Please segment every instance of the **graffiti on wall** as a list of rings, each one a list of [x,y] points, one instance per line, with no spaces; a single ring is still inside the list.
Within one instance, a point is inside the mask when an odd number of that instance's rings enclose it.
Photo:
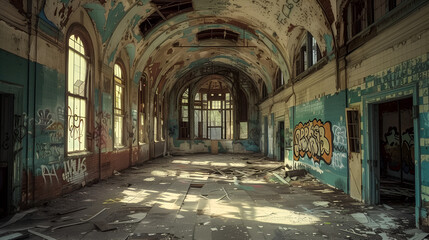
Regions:
[[[35,157],[40,165],[38,171],[41,175],[45,184],[58,184],[60,183],[57,172],[64,161],[64,108],[60,106],[55,108],[49,108],[39,109],[36,113],[36,117],[33,121],[36,128],[37,138],[35,145]],[[20,125],[18,120],[14,131],[19,135],[19,129],[25,129],[26,126],[18,127]],[[33,123],[30,120],[29,124]]]
[[[53,164],[45,165],[41,165],[42,176],[45,184],[47,183],[47,178],[49,178],[50,185],[51,184],[54,182],[51,180],[55,179],[58,184],[59,182],[59,180],[56,172],[57,168],[56,169],[55,164],[51,163]]]
[[[54,121],[53,120],[52,114],[49,109],[42,109],[38,111],[36,115],[36,126],[39,126],[42,131],[43,131],[52,124],[53,124]]]
[[[80,184],[85,181],[85,177],[87,176],[87,173],[86,158],[84,157],[81,158],[71,159],[64,161],[64,172],[62,176],[63,180],[69,183],[76,184]]]
[[[299,159],[307,155],[311,159],[315,162],[320,162],[321,160],[330,165],[332,160],[333,144],[333,135],[330,122],[326,122],[324,123],[320,120],[313,119],[313,121],[309,121],[305,123],[300,123],[295,127],[294,132],[294,160],[299,161]]]
[[[284,3],[280,12],[276,14],[278,22],[282,24],[284,24],[286,23],[286,19],[289,18],[293,8],[296,6],[300,7],[299,6],[301,5],[301,1],[299,0],[286,0],[286,2]]]
[[[96,114],[96,118],[97,118],[95,127],[93,133],[89,132],[87,134],[87,138],[91,140],[95,140],[95,142],[96,146],[100,149],[104,149],[109,145],[111,145],[111,139],[109,136],[109,123],[111,118],[111,114],[101,111]]]
[[[400,171],[402,167],[402,169],[405,173],[414,174],[414,132],[413,127],[406,129],[400,136],[397,127],[389,127],[387,131],[383,134],[384,138],[382,142],[382,153],[384,157],[387,161],[390,170],[395,171]],[[402,143],[400,143],[400,138],[401,136]],[[402,160],[402,166],[401,163],[401,158]]]
[[[81,117],[76,114],[78,113],[73,113],[73,110],[70,108],[72,107],[68,107],[68,126],[69,136],[71,139],[78,140],[81,144],[82,138],[84,135],[84,119]]]

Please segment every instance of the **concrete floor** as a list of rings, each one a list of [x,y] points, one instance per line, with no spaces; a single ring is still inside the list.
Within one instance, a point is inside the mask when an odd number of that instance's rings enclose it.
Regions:
[[[367,206],[353,200],[342,192],[320,183],[309,175],[290,182],[290,186],[268,181],[273,179],[272,174],[261,174],[248,177],[239,177],[238,181],[233,179],[228,169],[235,169],[237,175],[249,173],[249,169],[265,171],[279,167],[281,163],[265,160],[258,155],[238,155],[221,154],[217,155],[191,155],[159,158],[122,172],[115,176],[46,203],[45,205],[21,214],[22,218],[14,223],[0,228],[0,234],[4,236],[14,233],[28,234],[26,239],[43,239],[28,233],[28,229],[56,239],[219,239],[392,239],[424,239],[425,234],[414,228],[413,206],[392,205]],[[278,169],[276,173],[283,174]]]

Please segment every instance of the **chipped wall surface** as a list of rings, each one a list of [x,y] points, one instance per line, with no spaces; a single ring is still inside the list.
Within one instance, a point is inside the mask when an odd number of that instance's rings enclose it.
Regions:
[[[312,174],[326,183],[344,191],[348,193],[347,179],[348,175],[347,150],[347,142],[345,118],[345,101],[346,95],[344,91],[317,99],[304,104],[298,105],[292,109],[294,116],[290,123],[293,127],[293,147],[290,155],[293,156],[295,168],[305,168]]]
[[[362,151],[364,161],[368,156],[367,135],[365,131],[371,123],[368,118],[368,105],[412,95],[417,114],[414,141],[418,198],[422,202],[416,202],[417,218],[426,216],[429,199],[429,133],[428,72],[429,32],[427,28],[429,5],[418,1],[411,14],[404,12],[401,18],[383,19],[353,39],[346,39],[346,1],[320,0],[254,0],[193,1],[193,11],[175,13],[163,20],[143,36],[139,25],[155,12],[155,5],[148,0],[65,1],[61,0],[46,0],[9,3],[3,0],[5,11],[0,11],[0,92],[14,94],[14,109],[17,140],[14,144],[13,207],[28,206],[78,188],[88,182],[111,176],[113,170],[120,170],[166,153],[211,152],[212,142],[208,139],[196,139],[192,136],[188,139],[179,139],[179,123],[178,98],[185,86],[195,87],[210,78],[222,77],[237,97],[236,89],[241,88],[248,100],[248,139],[239,139],[238,130],[232,139],[218,141],[218,152],[250,153],[262,152],[295,168],[304,168],[322,181],[344,191],[349,192],[348,153],[345,113],[346,107],[358,107],[361,115]],[[88,89],[89,103],[87,132],[75,127],[67,116],[66,88],[67,78],[67,36],[79,25],[87,36],[91,66]],[[125,75],[124,147],[114,148],[114,99],[113,66],[117,61],[123,64]],[[306,30],[314,36],[324,58],[297,77],[295,61]],[[197,32],[213,29],[229,30],[238,34],[237,41],[214,39],[198,41]],[[65,139],[70,133],[88,142],[86,151],[73,154],[65,154]],[[155,127],[154,113],[155,95],[158,91],[158,105],[163,105],[164,125],[158,120]],[[363,184],[368,187],[363,193],[365,202],[371,193],[366,175],[369,171],[364,163]],[[277,87],[275,78],[279,70],[284,74],[285,86]],[[285,159],[280,159],[279,141],[284,140]],[[284,136],[278,133],[280,121],[285,123]],[[147,77],[146,92],[141,93],[143,76]],[[262,98],[262,87],[265,83],[267,95]],[[144,126],[140,121],[144,102]],[[143,127],[143,140],[137,137]],[[166,137],[156,139],[163,131]],[[239,129],[239,122],[235,122],[234,129]]]

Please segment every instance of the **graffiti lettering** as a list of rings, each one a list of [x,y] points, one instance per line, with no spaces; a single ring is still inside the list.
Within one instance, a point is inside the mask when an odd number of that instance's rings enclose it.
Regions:
[[[98,112],[100,113],[97,113],[97,119],[95,128],[93,133],[88,132],[87,135],[88,139],[90,139],[95,140],[96,144],[97,147],[101,149],[105,148],[108,144],[107,142],[109,138],[109,130],[108,124],[110,120],[111,116],[109,113],[102,112]]]
[[[54,176],[57,181],[58,184],[59,182],[59,181],[58,177],[56,173],[55,165],[53,164],[50,165],[52,166],[41,165],[42,176],[45,184],[47,183],[46,178],[49,177],[50,182],[52,185],[52,179]]]
[[[36,143],[36,158],[38,159],[42,159],[50,157],[52,154],[50,147],[50,145],[46,143]]]
[[[335,148],[342,149],[346,149],[347,144],[346,129],[344,126],[334,125],[333,124],[332,129],[334,137],[333,142]]]
[[[278,22],[282,24],[285,24],[287,18],[289,18],[293,8],[294,8],[295,5],[300,6],[301,4],[300,0],[286,0],[286,2],[282,7],[282,11],[277,14],[276,14]]]
[[[69,159],[71,160],[64,161],[64,172],[62,176],[64,180],[70,183],[79,184],[83,182],[84,181],[87,174],[86,159],[84,156],[83,158],[73,159]]]
[[[15,115],[14,128],[14,137],[16,142],[21,143],[22,141],[26,136],[28,131],[27,124],[27,117],[25,113],[21,114],[23,115]]]
[[[332,162],[331,166],[335,169],[343,169],[344,167],[343,160],[347,159],[347,154],[344,152],[339,152],[341,153],[335,152],[333,152],[332,158]]]
[[[323,123],[319,120],[314,119],[313,121],[310,121],[304,124],[300,123],[295,127],[294,132],[294,160],[298,161],[302,157],[306,155],[311,158],[316,162],[325,161],[327,164],[331,164],[332,152],[332,133],[331,126],[330,122]]]
[[[38,118],[36,122],[36,126],[40,126],[41,130],[43,131],[53,123],[52,114],[51,114],[49,109],[44,109],[46,110],[40,110],[37,112],[37,116]]]
[[[77,140],[81,143],[81,138],[83,137],[84,131],[84,118],[73,113],[72,109],[69,106],[68,108],[68,129],[70,138]]]

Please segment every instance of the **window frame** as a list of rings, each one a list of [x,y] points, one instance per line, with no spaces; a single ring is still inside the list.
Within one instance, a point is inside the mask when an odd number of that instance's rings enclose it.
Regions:
[[[65,118],[64,121],[67,127],[65,130],[65,154],[68,155],[80,154],[91,151],[92,146],[90,146],[86,136],[91,126],[91,117],[89,109],[91,106],[90,97],[91,87],[91,83],[94,78],[93,74],[94,58],[92,43],[90,39],[89,34],[83,27],[77,24],[73,24],[69,29],[66,39],[66,55],[65,59],[66,63],[66,71],[65,104],[67,107],[67,111],[64,111]],[[70,53],[72,52],[85,60],[86,70],[84,83],[83,96],[79,94],[74,93],[74,85],[73,89],[69,89],[70,81],[70,76],[71,70],[70,65],[74,66],[76,64],[70,62]],[[84,116],[78,116],[70,106],[70,99],[80,100],[84,100],[84,111],[83,109]],[[71,148],[69,141],[71,135],[76,133],[76,128],[79,135],[78,140],[82,139],[83,143],[81,148],[80,146]],[[83,54],[76,49],[71,47],[70,41],[73,36],[81,41],[84,52]],[[82,118],[77,121],[77,126],[76,123],[76,118]],[[84,128],[80,130],[82,123]],[[73,76],[75,72],[73,68]],[[73,108],[77,108],[74,105]]]
[[[113,145],[115,149],[126,147],[125,121],[126,115],[125,117],[126,110],[125,112],[126,106],[126,85],[127,87],[126,81],[127,77],[124,66],[120,60],[117,60],[114,65],[113,72],[113,100],[114,98],[113,105],[113,130],[114,134],[113,139]],[[120,133],[121,139],[119,143],[117,141],[116,131],[118,131],[118,127],[116,125],[116,118],[122,118],[121,131]],[[116,98],[117,93],[116,88],[117,86],[122,89],[121,98],[121,105],[119,109],[116,103]],[[116,66],[120,69],[121,75],[119,78],[116,74]]]
[[[147,75],[145,74],[144,73],[140,80],[139,85],[139,136],[139,143],[142,144],[146,143],[146,139],[147,135],[145,133],[146,112],[147,102]]]

